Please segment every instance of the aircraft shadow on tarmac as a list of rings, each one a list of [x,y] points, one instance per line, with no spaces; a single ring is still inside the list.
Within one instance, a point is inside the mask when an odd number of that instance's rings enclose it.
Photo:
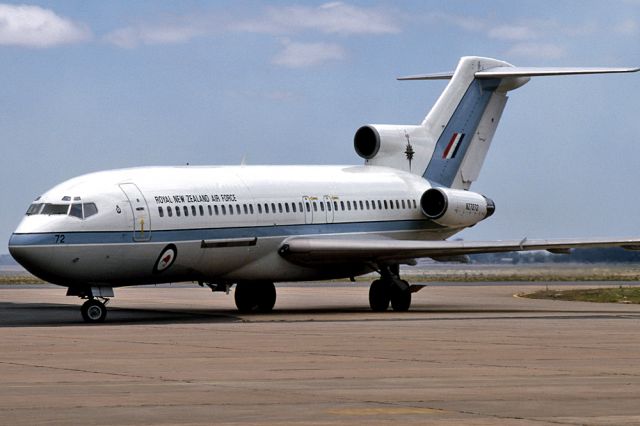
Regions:
[[[270,314],[239,314],[235,309],[223,310],[213,308],[209,310],[189,308],[179,309],[123,308],[110,306],[106,322],[100,325],[175,324],[198,323],[270,322],[347,321],[404,321],[427,320],[501,319],[516,318],[524,319],[549,318],[573,318],[601,316],[619,317],[623,316],[640,317],[638,312],[624,312],[601,309],[587,311],[560,309],[497,309],[493,307],[484,309],[477,306],[423,305],[414,307],[408,312],[373,313],[367,307],[341,306],[302,307],[298,309],[276,309]],[[11,327],[52,327],[85,325],[81,318],[78,305],[0,302],[0,328]],[[351,317],[344,318],[344,314],[358,314]]]

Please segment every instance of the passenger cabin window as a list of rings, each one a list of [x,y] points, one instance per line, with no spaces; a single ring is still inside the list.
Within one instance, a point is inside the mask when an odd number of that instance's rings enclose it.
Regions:
[[[184,215],[185,217],[189,216],[189,211],[187,206],[183,206]]]
[[[262,206],[261,204],[257,204],[257,209],[259,214],[262,214]]]
[[[218,216],[219,214],[219,209],[218,205],[215,205],[214,208],[215,215]]]
[[[167,212],[169,217],[172,217],[173,215],[172,207],[170,206],[167,207]]]
[[[181,216],[181,212],[179,206],[176,206],[175,209],[176,216],[179,217]]]
[[[162,206],[158,206],[158,213],[160,217],[164,217],[164,211]]]
[[[237,204],[235,205],[236,209],[236,212],[239,216],[241,213],[241,208],[239,204]]]
[[[196,210],[196,206],[192,205],[191,208],[192,216],[196,216],[197,215]]]
[[[234,214],[233,205],[230,204],[228,207],[229,207],[229,214],[232,215]]]
[[[212,209],[211,205],[207,205],[208,211],[209,216],[212,216]]]

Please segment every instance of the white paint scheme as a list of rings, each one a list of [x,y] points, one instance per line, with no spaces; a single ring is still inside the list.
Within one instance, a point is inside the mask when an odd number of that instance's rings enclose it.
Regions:
[[[478,207],[484,196],[466,191],[478,176],[507,99],[506,92],[525,84],[531,75],[575,74],[577,69],[528,73],[505,62],[487,58],[464,57],[453,74],[411,77],[415,79],[452,78],[449,84],[420,126],[378,126],[383,146],[364,166],[310,166],[150,167],[105,171],[81,176],[59,184],[38,198],[35,203],[61,203],[63,199],[97,205],[98,213],[84,219],[66,215],[33,214],[25,216],[8,243],[11,254],[30,271],[48,281],[70,287],[68,294],[91,298],[111,295],[110,287],[180,281],[196,281],[226,288],[233,283],[287,281],[350,277],[378,269],[386,283],[395,284],[406,294],[409,286],[398,278],[397,266],[420,257],[445,258],[473,253],[539,249],[564,250],[575,247],[640,247],[640,239],[596,240],[461,242],[443,240],[492,214],[485,205]],[[419,203],[424,192],[436,185],[423,178],[428,165],[437,159],[449,124],[459,119],[466,93],[473,95],[477,126],[465,130],[468,149],[449,161],[454,163],[449,203],[452,207],[439,223],[426,218]],[[83,315],[87,321],[104,321],[105,307],[94,300]],[[409,170],[405,149],[408,135],[416,152]],[[409,309],[405,303],[383,292],[397,309]],[[596,72],[627,72],[631,70],[606,68]],[[465,209],[480,208],[471,217]],[[501,77],[487,84],[483,79]],[[382,308],[371,301],[374,310]]]

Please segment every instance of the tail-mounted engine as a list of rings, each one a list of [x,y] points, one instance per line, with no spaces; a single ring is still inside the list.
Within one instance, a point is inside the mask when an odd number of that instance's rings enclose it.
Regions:
[[[495,210],[495,205],[492,200],[480,194],[463,190],[452,189],[448,188],[432,188],[424,192],[421,198],[420,203],[423,214],[428,218],[441,225],[453,227],[466,227],[471,226],[487,218],[493,214]]]
[[[354,147],[357,154],[366,160],[366,164],[392,167],[404,170],[411,170],[411,163],[415,155],[425,156],[425,152],[415,152],[419,149],[425,150],[428,145],[426,132],[424,127],[415,125],[370,125],[361,126],[356,132],[354,138]]]

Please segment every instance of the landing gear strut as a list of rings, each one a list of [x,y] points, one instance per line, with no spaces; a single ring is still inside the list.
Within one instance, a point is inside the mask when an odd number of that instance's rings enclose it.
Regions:
[[[385,268],[380,271],[381,278],[372,282],[369,293],[369,300],[371,309],[376,312],[382,312],[387,310],[390,303],[394,311],[404,312],[409,310],[411,303],[411,288],[407,281],[400,279],[399,274],[399,268],[395,266]]]
[[[105,304],[95,299],[88,299],[81,307],[81,313],[83,318],[85,322],[90,323],[97,323],[104,322],[107,314],[107,310]]]
[[[81,307],[82,318],[88,323],[100,323],[105,321],[107,313],[106,305],[109,301],[109,298],[114,296],[113,288],[105,286],[72,286],[67,289],[67,296],[76,296],[87,300]]]
[[[276,302],[276,290],[273,282],[241,282],[236,284],[234,295],[236,305],[239,311],[243,313],[251,313],[255,312],[264,313],[271,312]]]

